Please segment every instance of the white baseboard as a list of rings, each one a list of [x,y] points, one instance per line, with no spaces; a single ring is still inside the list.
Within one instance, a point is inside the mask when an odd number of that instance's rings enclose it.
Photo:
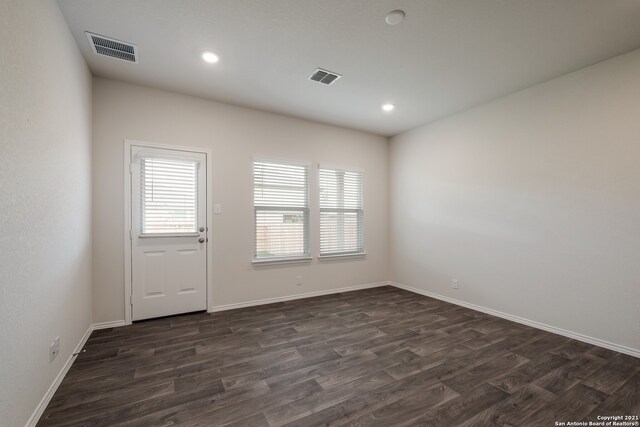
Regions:
[[[320,291],[310,292],[301,294],[257,300],[216,306],[211,307],[208,311],[210,313],[236,309],[275,303],[320,296],[333,294],[387,286],[391,283],[387,282],[379,282],[377,283],[360,285]]]
[[[598,346],[629,355],[640,358],[640,349],[636,349],[595,338],[542,323],[477,305],[448,297],[417,288],[389,281],[389,285],[415,293],[440,300],[502,318],[532,327]]]
[[[44,411],[57,390],[62,381],[71,367],[76,357],[73,354],[80,352],[84,346],[93,331],[96,330],[114,327],[125,326],[125,320],[118,321],[114,321],[91,324],[72,353],[69,357],[43,397],[27,422],[25,426],[28,427],[35,427]]]
[[[93,330],[92,325],[90,325],[78,344],[69,357],[43,397],[27,422],[25,427],[34,427],[38,422],[43,413],[57,389],[71,367],[76,357],[72,354],[78,353],[83,347],[91,334]]]
[[[95,323],[92,326],[92,330],[97,330],[111,328],[116,327],[125,326],[125,320],[117,320],[119,321],[114,321]]]

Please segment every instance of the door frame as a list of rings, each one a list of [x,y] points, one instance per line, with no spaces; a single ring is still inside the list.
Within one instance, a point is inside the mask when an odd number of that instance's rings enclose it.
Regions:
[[[210,307],[210,298],[213,293],[213,255],[212,251],[213,209],[213,202],[212,191],[213,187],[212,176],[212,153],[210,149],[206,149],[186,146],[161,144],[136,140],[125,139],[123,146],[124,202],[124,225],[123,230],[124,252],[124,301],[125,325],[132,324],[132,246],[131,231],[132,227],[131,184],[131,148],[135,146],[156,149],[163,149],[204,154],[206,159],[206,187],[205,191],[206,203],[206,247],[206,290],[205,295],[207,312]]]

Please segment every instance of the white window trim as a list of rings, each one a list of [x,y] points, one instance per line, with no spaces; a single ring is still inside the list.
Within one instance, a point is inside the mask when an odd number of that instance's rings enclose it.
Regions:
[[[314,258],[310,256],[306,257],[278,257],[262,258],[258,259],[254,258],[252,261],[252,264],[258,266],[262,265],[287,264],[306,263],[310,263]]]
[[[311,221],[312,215],[310,207],[310,186],[311,162],[258,155],[253,157],[250,163],[251,190],[251,204],[253,207],[253,254],[252,263],[254,266],[299,263],[308,263],[312,261],[311,250]],[[257,251],[256,228],[256,214],[257,210],[254,197],[255,185],[254,162],[261,162],[306,167],[306,208],[304,208],[306,215],[305,229],[304,232],[306,236],[306,253],[302,255],[269,257],[257,258],[256,255]],[[295,208],[285,207],[282,209],[301,210],[300,208]]]
[[[337,259],[348,258],[363,258],[367,255],[365,251],[361,251],[363,252],[355,252],[343,253],[333,254],[321,255],[317,258],[322,261],[327,260]]]
[[[318,163],[316,170],[316,197],[318,200],[318,213],[325,211],[335,212],[336,209],[320,208],[320,194],[321,190],[320,181],[320,169],[328,169],[337,171],[357,173],[362,175],[362,231],[362,251],[340,252],[321,254],[320,241],[318,241],[318,260],[327,260],[339,258],[347,258],[366,257],[365,220],[365,207],[364,183],[366,175],[364,169],[356,167],[323,163]],[[358,211],[358,209],[344,209],[344,211]],[[320,226],[320,214],[318,217],[318,226]]]
[[[153,238],[176,237],[196,237],[200,236],[199,232],[196,230],[194,231],[167,233],[155,233],[153,232],[149,233],[140,231],[138,237],[141,238]],[[175,151],[181,151],[184,153],[184,157],[181,156],[181,160],[186,159],[195,162],[198,170],[201,168],[200,162],[196,156],[188,156],[195,151],[191,150],[188,151],[173,149]],[[132,164],[137,166],[137,171],[140,172],[141,163],[144,156],[139,154],[134,155],[131,160]],[[154,153],[153,158],[168,160],[175,160],[175,157],[160,155]],[[198,154],[207,154],[203,152]],[[140,230],[142,230],[142,226],[140,225]],[[161,147],[152,147],[157,148]]]

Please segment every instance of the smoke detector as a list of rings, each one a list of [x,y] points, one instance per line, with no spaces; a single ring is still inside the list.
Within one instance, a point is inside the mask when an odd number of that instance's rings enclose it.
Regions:
[[[395,10],[390,12],[386,15],[385,20],[388,25],[396,25],[402,22],[405,17],[405,12],[401,10]]]

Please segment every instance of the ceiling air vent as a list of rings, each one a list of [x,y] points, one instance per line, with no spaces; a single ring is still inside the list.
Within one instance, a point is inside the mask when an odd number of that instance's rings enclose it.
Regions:
[[[325,70],[318,68],[309,76],[309,79],[326,85],[330,85],[343,76],[336,73]]]
[[[135,45],[88,32],[86,34],[94,53],[136,63],[138,62],[137,53],[137,49]]]

